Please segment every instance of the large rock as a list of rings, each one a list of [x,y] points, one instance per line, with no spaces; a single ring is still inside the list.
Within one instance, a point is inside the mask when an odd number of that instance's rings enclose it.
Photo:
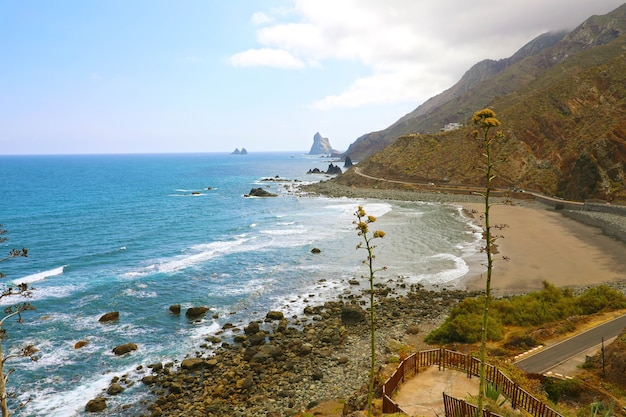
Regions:
[[[337,152],[332,148],[328,138],[322,137],[318,131],[314,136],[313,140],[313,144],[310,150],[309,155],[330,155]]]
[[[121,393],[125,390],[124,389],[121,385],[116,383],[112,383],[108,388],[107,390],[107,394],[112,395],[116,395]]]
[[[120,356],[128,353],[132,351],[137,350],[138,346],[136,344],[132,343],[127,343],[118,346],[113,349],[113,353],[116,355]]]
[[[115,321],[119,319],[119,312],[115,311],[116,312],[110,312],[106,313],[99,318],[99,322],[103,323],[108,322]]]
[[[259,332],[260,330],[260,326],[258,322],[253,322],[255,321],[251,322],[250,321],[249,325],[244,327],[244,331],[246,335],[253,335]]]
[[[326,174],[331,175],[338,175],[342,173],[342,172],[341,168],[337,165],[330,163],[326,172]]]
[[[341,313],[341,319],[343,323],[348,325],[363,322],[366,320],[363,310],[359,307],[355,306],[343,306]]]
[[[85,407],[85,411],[90,413],[101,412],[105,410],[106,408],[106,402],[105,398],[99,397],[94,399],[93,399],[88,402]]]
[[[187,318],[192,319],[197,319],[203,317],[210,309],[207,307],[202,306],[198,307],[191,307],[187,309],[185,314]]]
[[[191,370],[203,368],[212,367],[216,365],[216,361],[212,361],[201,358],[186,358],[180,363],[180,367],[184,369]]]
[[[260,188],[252,188],[249,194],[244,195],[244,197],[277,197],[277,194],[275,194],[271,193],[264,189],[259,187]]]
[[[284,318],[284,314],[280,311],[269,311],[266,315],[266,320],[271,321],[276,320],[280,320]]]

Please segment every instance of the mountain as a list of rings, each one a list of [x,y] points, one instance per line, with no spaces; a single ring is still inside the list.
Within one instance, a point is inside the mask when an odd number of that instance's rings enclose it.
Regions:
[[[310,150],[309,155],[329,155],[337,153],[332,147],[328,138],[322,137],[318,131],[314,136],[313,140],[313,144]]]
[[[437,183],[444,180],[462,184],[479,184],[482,178],[476,167],[482,163],[480,150],[470,138],[471,126],[448,132],[430,134],[426,132],[438,132],[445,123],[458,122],[468,125],[473,113],[485,107],[493,108],[502,123],[505,139],[498,147],[498,181],[501,186],[528,188],[571,199],[602,198],[626,201],[624,170],[626,158],[626,4],[604,16],[593,16],[569,33],[551,33],[539,36],[507,60],[481,62],[472,67],[454,87],[429,100],[385,130],[364,135],[351,145],[345,155],[357,160],[362,170],[370,175],[399,179],[424,180]],[[341,181],[350,182],[350,174]]]
[[[381,131],[368,133],[358,138],[345,152],[345,156],[349,156],[354,160],[360,160],[382,149],[400,136],[410,133],[425,132],[437,132],[446,124],[468,119],[472,114],[472,109],[483,106],[494,97],[515,90],[519,82],[523,82],[523,77],[518,78],[518,83],[495,86],[486,91],[482,91],[478,94],[473,93],[474,87],[491,78],[506,68],[540,52],[558,42],[565,36],[566,32],[548,33],[541,35],[523,47],[511,57],[497,61],[488,59],[480,62],[471,67],[455,85],[438,95],[431,98],[414,110],[401,118],[391,126]]]

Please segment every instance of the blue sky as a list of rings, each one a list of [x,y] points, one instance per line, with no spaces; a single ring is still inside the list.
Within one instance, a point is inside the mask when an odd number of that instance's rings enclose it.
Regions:
[[[464,0],[423,1],[419,0],[105,0],[0,0],[0,154],[135,153],[170,152],[222,152],[244,147],[251,151],[308,151],[316,131],[328,138],[335,149],[344,150],[362,134],[385,128],[429,98],[452,86],[470,66],[481,60],[505,58],[545,31],[574,27],[593,14],[604,14],[619,6],[623,0],[511,0],[504,2],[474,0],[470,9]]]

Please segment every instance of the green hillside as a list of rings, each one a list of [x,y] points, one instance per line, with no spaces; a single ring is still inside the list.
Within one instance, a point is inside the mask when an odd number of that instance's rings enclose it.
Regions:
[[[469,117],[484,106],[494,109],[502,123],[505,139],[497,148],[499,186],[533,189],[548,194],[575,200],[595,198],[626,202],[624,167],[626,158],[626,5],[605,16],[594,16],[554,45],[503,68],[472,87],[470,91],[435,107],[414,119],[404,116],[403,124],[416,126],[393,140],[381,151],[359,162],[360,169],[370,175],[409,181],[446,182],[457,184],[479,184],[483,175],[477,168],[482,162],[481,151],[470,135]],[[466,127],[452,132],[432,134],[419,133],[418,127],[431,126],[435,123],[455,121],[465,123]],[[369,136],[368,141],[383,147],[384,131]],[[357,182],[352,173],[339,180],[345,183]],[[389,130],[398,131],[398,123]]]

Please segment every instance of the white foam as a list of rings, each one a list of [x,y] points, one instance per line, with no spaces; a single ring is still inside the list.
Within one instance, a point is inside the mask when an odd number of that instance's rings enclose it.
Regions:
[[[251,238],[240,237],[230,241],[220,241],[196,245],[189,249],[195,253],[190,255],[186,254],[167,259],[159,263],[154,263],[139,270],[127,272],[121,275],[124,278],[135,278],[147,275],[153,273],[170,273],[182,270],[207,261],[221,255],[255,249],[252,247],[242,245],[247,242],[251,241]]]
[[[126,289],[121,293],[125,296],[132,297],[140,299],[149,298],[155,298],[158,296],[156,292],[152,291],[153,292],[143,291],[139,291],[132,289]]]
[[[293,235],[297,235],[307,233],[307,230],[303,228],[291,228],[293,229],[288,229],[268,230],[264,230],[259,233],[261,233],[269,235],[284,236]]]
[[[425,273],[412,277],[408,276],[407,280],[414,283],[423,282],[430,284],[442,284],[457,280],[465,275],[469,272],[469,267],[463,258],[447,253],[440,253],[432,256],[431,258],[435,258],[453,261],[455,267],[447,269],[443,269],[433,273]]]
[[[217,333],[221,328],[221,327],[216,321],[212,321],[210,325],[206,326],[202,320],[199,326],[194,326],[179,330],[183,333],[185,338],[189,337],[189,339],[193,341],[197,341],[206,338],[207,335],[213,335]]]
[[[78,286],[76,285],[65,285],[63,286],[49,287],[44,290],[46,291],[38,290],[32,291],[32,295],[27,298],[17,296],[13,297],[11,296],[0,299],[0,306],[12,305],[13,304],[23,302],[25,301],[31,303],[35,301],[51,298],[62,298],[74,293],[85,287],[82,285]]]
[[[25,276],[21,278],[15,279],[13,282],[16,284],[23,284],[21,283],[29,284],[35,282],[41,281],[49,277],[50,277],[62,274],[64,271],[64,267],[68,265],[65,265],[49,270]]]
[[[47,416],[78,416],[81,410],[84,409],[85,401],[77,401],[77,399],[90,399],[95,397],[108,387],[113,376],[131,373],[135,369],[135,365],[126,369],[115,372],[108,372],[101,375],[98,378],[77,386],[72,390],[61,393],[56,392],[46,393],[43,395],[39,395],[29,402],[26,408],[28,415]]]

